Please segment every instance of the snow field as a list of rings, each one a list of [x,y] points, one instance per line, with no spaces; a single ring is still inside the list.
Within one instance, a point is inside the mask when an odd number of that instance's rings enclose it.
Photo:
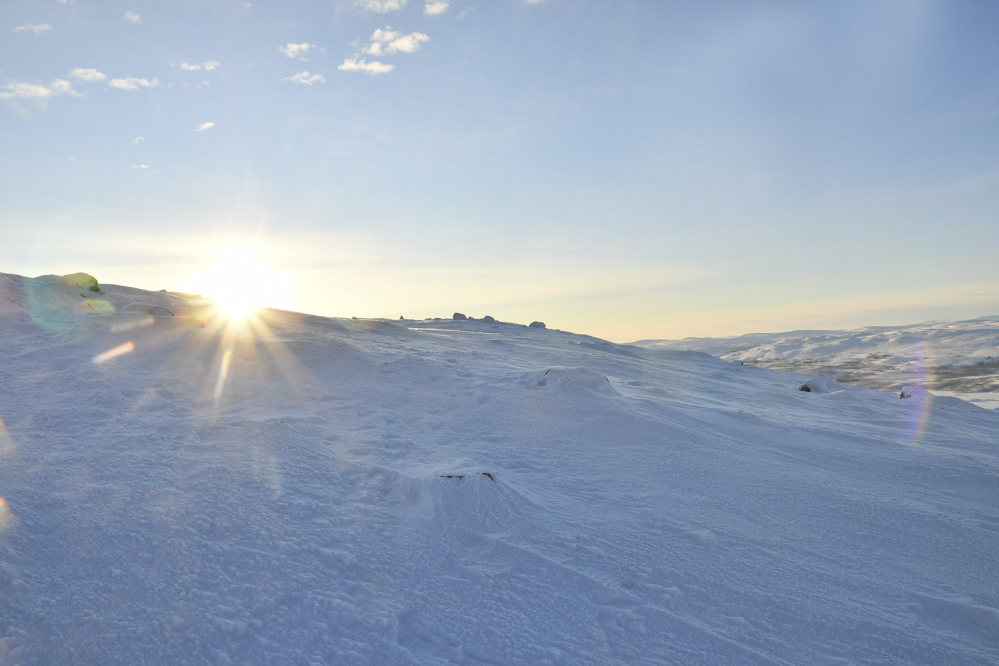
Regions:
[[[0,309],[0,492],[10,512],[0,537],[0,664],[981,664],[999,661],[999,460],[999,414],[956,400],[899,400],[898,395],[847,385],[828,393],[801,392],[804,377],[728,362],[701,353],[628,347],[560,331],[478,321],[348,321],[269,311],[253,330],[232,330],[206,316],[203,328],[154,323],[124,330],[90,326],[95,315],[64,311],[74,301],[19,279],[2,275]],[[169,308],[168,296],[101,285],[116,314],[135,301]],[[131,341],[135,347],[97,364],[91,360]]]

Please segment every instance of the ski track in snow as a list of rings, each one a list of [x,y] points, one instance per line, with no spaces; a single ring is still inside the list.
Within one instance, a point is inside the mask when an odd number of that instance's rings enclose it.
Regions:
[[[92,296],[51,282],[0,276],[0,497],[0,625],[0,664],[978,664],[999,663],[999,414],[953,399],[924,403],[853,385],[827,395],[797,391],[805,377],[725,361],[701,353],[624,346],[559,331],[477,321],[351,321],[269,311],[255,332],[232,333],[213,320],[201,329],[154,315],[145,327],[111,331],[134,320],[80,312],[79,301],[104,300],[120,313],[131,302],[202,313],[201,304],[113,285]],[[135,349],[95,365],[90,359],[129,341]]]

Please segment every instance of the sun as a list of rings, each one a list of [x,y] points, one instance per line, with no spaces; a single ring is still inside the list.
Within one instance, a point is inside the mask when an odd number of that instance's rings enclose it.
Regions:
[[[193,291],[215,300],[221,313],[229,319],[239,320],[244,319],[261,307],[278,307],[287,308],[290,295],[287,288],[287,280],[283,275],[261,262],[258,249],[244,246],[225,246],[214,251],[216,261],[194,276],[185,286],[185,291]]]

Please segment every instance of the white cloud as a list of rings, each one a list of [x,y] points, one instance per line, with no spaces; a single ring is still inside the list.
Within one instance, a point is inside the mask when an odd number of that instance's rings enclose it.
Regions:
[[[136,23],[136,24],[141,22],[141,17],[137,14],[130,11],[125,11],[124,17],[131,22]]]
[[[215,123],[211,122],[207,122],[200,125],[195,131],[199,132],[206,131],[214,127]]]
[[[155,78],[151,81],[144,78],[124,77],[126,78],[113,79],[107,84],[111,87],[129,91],[134,91],[139,89],[139,87],[155,87],[159,85],[159,81]]]
[[[220,61],[209,61],[202,64],[189,64],[185,62],[180,65],[181,69],[188,71],[198,71],[203,69],[207,71],[211,71],[220,67]]]
[[[463,20],[471,13],[472,9],[473,8],[470,7],[463,9],[456,18],[456,20]]]
[[[106,80],[106,75],[96,69],[88,68],[75,68],[70,72],[69,76],[85,82],[94,82]]]
[[[68,80],[56,79],[47,84],[24,82],[15,82],[7,84],[0,90],[0,99],[24,98],[45,99],[65,94],[80,96],[72,87],[72,83]]]
[[[30,32],[36,35],[52,29],[52,26],[48,24],[26,24],[15,28],[14,27],[14,32]]]
[[[304,42],[300,44],[290,43],[285,46],[279,47],[279,50],[285,55],[290,58],[299,58],[305,60],[304,56],[308,54],[310,50],[316,46]]]
[[[372,75],[386,73],[390,72],[394,69],[394,65],[374,61],[370,63],[366,62],[364,58],[359,59],[353,58],[346,58],[343,64],[338,67],[338,70],[345,71],[353,71],[360,72]]]
[[[419,49],[421,43],[430,40],[429,36],[416,32],[405,35],[392,30],[387,26],[385,30],[377,29],[370,38],[371,44],[362,51],[375,56],[394,54],[399,52],[412,53]]]
[[[355,0],[355,6],[359,7],[364,11],[372,11],[380,13],[384,13],[401,10],[407,4],[407,0]]]
[[[142,164],[138,165],[132,165],[131,168],[134,169],[149,169],[148,165]]]
[[[446,12],[450,5],[449,0],[427,0],[424,10],[424,14],[428,16],[435,16],[440,15]]]
[[[140,143],[140,142],[145,140],[144,137],[138,136],[130,143],[136,144]]]
[[[325,83],[325,77],[320,74],[315,74],[313,75],[308,70],[298,73],[288,78],[291,82],[309,86],[316,82],[321,83]]]

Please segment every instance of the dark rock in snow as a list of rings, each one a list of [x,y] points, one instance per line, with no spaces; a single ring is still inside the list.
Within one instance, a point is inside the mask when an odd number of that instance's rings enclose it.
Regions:
[[[496,323],[496,320],[491,316],[485,315],[482,319],[483,322],[490,323]]]
[[[468,320],[467,316],[461,313],[454,313],[451,319],[456,320]]]
[[[536,328],[542,328],[542,329],[546,328],[545,322],[535,321],[530,324],[529,323],[529,327]]]
[[[804,392],[831,393],[843,390],[843,386],[838,383],[833,377],[822,374],[815,374],[802,384],[799,390]]]
[[[918,398],[925,399],[928,393],[924,387],[907,385],[901,388],[899,397],[902,399]]]

